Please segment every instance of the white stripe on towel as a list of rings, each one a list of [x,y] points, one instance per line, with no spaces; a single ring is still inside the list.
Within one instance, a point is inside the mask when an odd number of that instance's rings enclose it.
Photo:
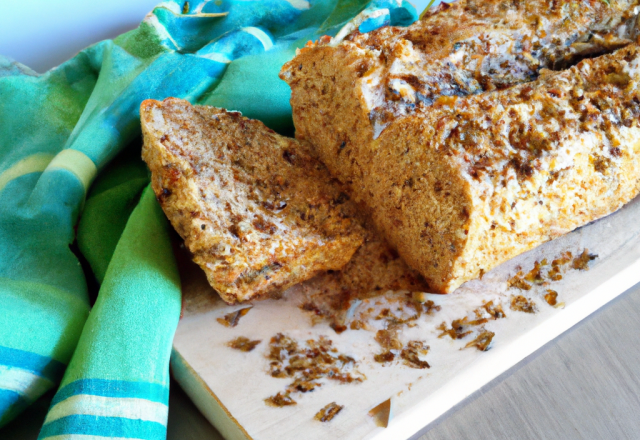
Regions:
[[[9,390],[20,394],[30,400],[34,400],[51,388],[54,387],[54,383],[47,379],[38,375],[33,372],[12,366],[0,365],[0,389]]]
[[[60,418],[75,414],[108,417],[117,417],[138,420],[156,422],[166,426],[168,414],[168,406],[162,403],[150,401],[145,399],[135,398],[108,397],[84,394],[78,394],[70,397],[58,403],[50,409],[45,420],[45,424],[49,423]]]

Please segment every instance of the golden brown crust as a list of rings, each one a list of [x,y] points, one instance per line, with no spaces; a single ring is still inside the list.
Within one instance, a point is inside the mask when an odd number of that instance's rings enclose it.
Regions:
[[[440,97],[469,95],[503,88],[536,79],[542,69],[562,69],[584,58],[606,53],[631,43],[638,38],[638,0],[552,0],[505,1],[501,0],[461,0],[451,4],[443,3],[429,11],[422,19],[408,27],[384,27],[365,34],[354,32],[336,47],[322,53],[319,47],[301,50],[316,53],[315,60],[322,58],[325,62],[316,64],[316,68],[325,69],[324,64],[334,62],[333,57],[345,51],[356,57],[339,66],[355,74],[355,88],[360,90],[375,137],[395,118],[428,108]],[[294,61],[282,70],[286,80],[300,76],[294,67],[299,60]]]
[[[464,98],[392,124],[378,140],[366,174],[363,196],[368,204],[375,204],[375,218],[410,266],[418,268],[433,288],[447,292],[514,256],[616,210],[638,194],[640,179],[640,70],[640,49],[634,44],[614,54],[583,62],[562,73],[550,73],[537,81],[503,91]],[[436,198],[442,194],[447,195],[443,201]]]
[[[564,72],[549,72],[537,81],[502,91],[463,98],[392,124],[377,142],[377,151],[386,153],[388,158],[374,157],[367,175],[394,176],[384,181],[369,179],[363,184],[377,205],[387,191],[402,186],[402,191],[392,202],[403,225],[389,222],[390,215],[376,217],[410,266],[419,268],[431,286],[446,292],[511,258],[538,245],[615,211],[637,195],[640,187],[640,46],[632,45],[613,54],[587,60]],[[444,202],[433,199],[438,192],[433,180],[442,185],[457,179],[462,181],[454,187],[464,195],[465,204],[454,198],[454,192]],[[450,251],[450,266],[445,270],[433,264],[442,264],[443,258],[433,258],[439,252]],[[460,219],[466,209],[467,222],[436,224],[444,219]],[[419,247],[411,244],[411,237],[428,237]],[[434,246],[428,240],[441,236],[445,241]],[[444,163],[450,166],[444,173],[438,170]],[[411,187],[402,184],[408,180],[416,183]],[[395,212],[388,203],[384,212]]]
[[[588,53],[581,44],[588,37],[604,43],[591,49],[596,53],[630,43],[626,37],[615,41],[616,36],[636,37],[637,2],[612,1],[610,6],[597,2],[512,2],[511,13],[519,19],[505,22],[497,12],[510,2],[462,0],[406,29],[385,28],[367,35],[355,35],[335,47],[321,45],[306,49],[284,67],[281,76],[291,85],[293,114],[298,138],[308,140],[333,174],[351,187],[354,198],[367,206],[375,222],[406,262],[424,275],[432,289],[444,293],[515,255],[616,210],[637,194],[640,171],[637,116],[640,112],[638,51],[635,44],[614,54],[582,62],[579,66],[557,74],[541,68],[558,66]],[[464,74],[474,71],[474,53],[463,54],[460,64],[440,65],[453,59],[472,38],[493,33],[493,44],[506,37],[508,50],[498,44],[474,47],[483,60],[494,57],[505,60],[476,79],[480,89],[462,87]],[[525,68],[505,61],[533,57],[529,78]],[[442,44],[417,44],[421,34],[424,40],[442,37]],[[536,53],[523,44],[523,35],[540,47]],[[419,79],[398,78],[399,66]],[[532,15],[541,17],[536,26],[529,26]],[[338,101],[349,112],[336,110]],[[459,84],[453,94],[447,87]],[[539,74],[540,80],[525,83]],[[524,82],[507,90],[498,89]],[[559,11],[546,10],[555,4]],[[477,27],[464,24],[477,21]]]
[[[337,45],[315,45],[302,49],[298,55],[283,67],[280,75],[292,88],[292,106],[297,138],[307,140],[318,149],[318,153],[333,174],[345,182],[360,178],[361,172],[349,156],[357,155],[393,121],[415,112],[426,111],[439,99],[465,96],[504,88],[536,79],[544,68],[561,68],[584,57],[606,53],[637,40],[640,0],[527,0],[460,0],[451,4],[443,3],[408,28],[386,26],[366,34],[355,32]]]
[[[362,243],[364,232],[353,218],[356,213],[352,205],[347,203],[339,185],[330,178],[324,166],[312,157],[304,144],[278,135],[258,121],[250,120],[236,113],[210,107],[194,106],[183,100],[170,98],[162,102],[147,100],[141,104],[141,118],[144,137],[143,157],[152,172],[152,187],[166,214],[207,276],[210,283],[226,302],[232,303],[244,301],[265,295],[303,281],[324,270],[337,270],[344,266]]]

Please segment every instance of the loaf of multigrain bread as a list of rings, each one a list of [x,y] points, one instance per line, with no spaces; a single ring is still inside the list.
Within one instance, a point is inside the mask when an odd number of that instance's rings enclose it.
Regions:
[[[424,275],[433,291],[446,293],[514,256],[620,208],[638,193],[640,174],[640,78],[638,46],[631,42],[637,38],[637,1],[538,1],[518,2],[462,0],[438,10],[406,29],[386,27],[366,35],[356,33],[337,45],[309,46],[283,68],[280,76],[292,86],[292,105],[298,138],[312,143],[318,156],[341,181],[348,184],[355,199],[364,202],[376,223],[406,262]],[[543,68],[564,67],[587,55],[591,56],[627,45],[616,53],[586,60],[564,71],[552,72]]]
[[[260,122],[242,117],[238,112],[230,112],[212,107],[194,106],[183,100],[170,98],[162,102],[150,100],[142,102],[140,113],[144,138],[143,157],[152,172],[152,187],[164,211],[192,254],[195,262],[204,270],[211,285],[227,303],[234,303],[257,298],[305,280],[324,270],[337,270],[343,267],[363,242],[364,231],[355,219],[355,207],[349,203],[339,184],[331,178],[325,167],[311,156],[305,143],[279,136]]]

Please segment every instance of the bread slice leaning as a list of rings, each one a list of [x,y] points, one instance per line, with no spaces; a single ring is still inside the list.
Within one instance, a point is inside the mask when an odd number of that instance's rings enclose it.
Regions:
[[[236,303],[264,296],[310,278],[320,271],[341,269],[363,242],[364,231],[356,220],[353,205],[347,203],[341,188],[328,174],[324,166],[310,155],[306,144],[278,135],[260,122],[242,117],[240,113],[211,107],[193,106],[185,100],[170,98],[163,101],[147,100],[142,103],[140,111],[144,143],[142,154],[152,173],[152,187],[164,211],[192,254],[195,262],[204,270],[211,285],[227,303]]]

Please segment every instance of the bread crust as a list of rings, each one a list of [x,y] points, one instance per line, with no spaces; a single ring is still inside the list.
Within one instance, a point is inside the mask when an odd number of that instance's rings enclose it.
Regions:
[[[549,12],[549,1],[513,2],[507,12],[508,2],[463,0],[435,12],[408,29],[384,28],[366,35],[356,34],[336,46],[312,46],[300,52],[280,73],[292,87],[292,105],[297,138],[308,140],[332,173],[349,186],[355,199],[364,203],[377,226],[409,265],[423,274],[433,291],[445,293],[520,253],[618,209],[638,193],[638,95],[638,47],[629,40],[636,37],[636,2],[582,2],[583,8],[573,11],[571,1],[551,2],[560,9]],[[452,61],[469,41],[484,34],[495,44],[499,36],[510,45],[475,46],[483,59],[506,61],[485,73],[468,50],[457,65]],[[614,54],[586,60],[563,72],[551,72],[543,68],[563,66],[582,56],[584,35],[597,35],[596,39],[611,42],[592,49],[591,55],[628,45]],[[527,51],[526,42],[539,44],[538,52]],[[521,59],[531,57],[529,65]]]
[[[516,86],[507,90],[468,97],[398,121],[381,134],[372,153],[363,183],[365,202],[374,206],[374,219],[409,265],[419,270],[435,290],[446,293],[511,258],[532,248],[615,211],[634,198],[640,189],[640,47],[633,45],[614,54],[584,61],[563,72],[551,72],[532,83]]]
[[[144,101],[140,109],[144,143],[142,155],[152,173],[152,187],[164,211],[214,288],[227,303],[236,303],[262,297],[305,280],[324,270],[340,270],[363,242],[364,231],[355,219],[355,208],[346,201],[341,186],[331,178],[324,166],[310,155],[308,147],[303,143],[280,136],[257,121],[244,118],[238,113],[210,107],[194,106],[183,100],[170,98],[162,102],[151,100]]]
[[[392,121],[417,112],[427,111],[440,98],[461,97],[500,89],[535,80],[543,69],[561,69],[583,58],[608,53],[636,41],[640,32],[639,22],[640,0],[613,0],[607,3],[600,0],[535,0],[506,2],[502,0],[460,0],[453,3],[442,3],[428,12],[423,18],[407,28],[386,26],[366,34],[354,32],[341,42],[312,44],[302,49],[292,61],[284,65],[280,75],[292,88],[291,102],[297,138],[306,140],[316,147],[332,173],[342,179],[359,173],[343,158],[377,137]],[[344,153],[340,159],[333,159],[339,148]],[[349,171],[341,177],[339,168]],[[336,161],[342,162],[339,167],[331,166]]]

